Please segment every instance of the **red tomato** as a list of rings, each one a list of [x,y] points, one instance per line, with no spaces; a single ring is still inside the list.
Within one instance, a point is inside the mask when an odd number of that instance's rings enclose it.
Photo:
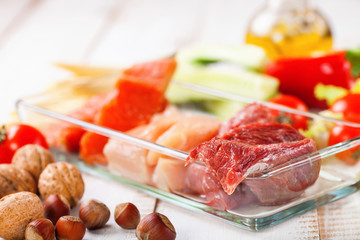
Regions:
[[[360,117],[360,94],[353,94],[351,93],[335,101],[329,109],[330,111],[338,113],[343,113],[345,117],[353,115],[359,115]],[[355,121],[357,120],[355,119],[354,119]]]
[[[309,111],[307,106],[302,100],[297,97],[290,95],[282,94],[284,95],[279,95],[276,97],[270,100],[270,102],[285,106],[291,108],[301,111],[305,111],[305,112]],[[281,113],[278,111],[273,111],[274,115],[278,116],[279,120],[279,122],[289,122],[294,128],[299,129],[307,129],[307,117],[305,116],[295,114],[285,113]]]
[[[6,129],[3,127],[0,134],[0,163],[11,163],[12,158],[17,149],[27,144],[37,144],[45,148],[49,148],[45,138],[40,131],[33,127],[28,125],[22,124],[17,124],[11,126]]]
[[[280,83],[279,89],[282,93],[294,95],[302,99],[308,106],[318,108],[325,108],[327,107],[326,103],[315,98],[314,93],[314,88],[319,82],[329,86],[329,84],[342,87],[349,89],[353,83],[353,79],[351,75],[351,66],[349,62],[346,58],[346,55],[344,51],[338,51],[325,56],[315,57],[291,58],[286,58],[271,62],[266,66],[265,71],[266,74],[273,76],[279,79]]]
[[[360,129],[358,128],[342,125],[338,124],[333,127],[330,131],[328,143],[328,145],[332,145],[348,140],[355,138],[360,136]],[[360,147],[355,147],[353,148],[336,154],[337,158],[338,158],[346,163],[350,165],[353,165],[357,163],[360,157]],[[360,115],[350,115],[352,116],[345,117],[344,120],[355,122],[360,122]]]

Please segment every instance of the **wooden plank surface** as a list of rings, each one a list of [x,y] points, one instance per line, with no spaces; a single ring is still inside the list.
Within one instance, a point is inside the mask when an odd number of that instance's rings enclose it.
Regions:
[[[110,0],[106,1],[98,0],[51,0],[47,1],[35,0],[0,0],[0,91],[0,105],[3,113],[13,109],[15,98],[33,94],[41,90],[51,82],[68,77],[68,73],[54,67],[51,62],[59,61],[78,64],[83,63],[107,66],[122,66],[173,54],[178,48],[197,42],[210,42],[241,43],[250,17],[263,1],[259,0],[247,1],[230,0],[226,1],[219,0],[173,1],[161,0],[149,1],[139,0],[125,1]],[[179,234],[177,239],[360,239],[360,194],[356,193],[352,196],[292,219],[282,224],[260,232],[251,232],[240,229],[206,215],[197,213],[160,201],[155,210],[169,216]],[[85,175],[86,189],[84,199],[96,198],[105,202],[112,211],[117,203],[128,201],[136,203],[143,215],[152,212],[155,206],[155,199],[144,194],[117,183]],[[331,16],[336,35],[336,46],[351,46],[359,43],[360,31],[353,31],[349,22],[360,22],[358,11],[360,7],[360,2],[356,0],[339,1],[319,0],[318,3],[325,14]],[[136,239],[133,231],[122,230],[115,225],[112,214],[110,221],[105,229],[86,233],[86,239]],[[0,114],[0,122],[6,122],[7,114]],[[71,212],[76,215],[79,209],[75,208]]]
[[[360,239],[360,206],[359,208],[360,200],[360,194],[358,191],[357,193],[333,203],[325,206],[318,209],[319,223],[320,231],[320,235],[322,239]]]
[[[91,199],[89,198],[97,199],[105,203],[110,210],[111,214],[109,221],[104,228],[97,230],[87,231],[84,239],[123,239],[125,240],[136,239],[135,234],[135,230],[127,230],[123,229],[116,224],[114,218],[115,205],[126,202],[131,202],[137,206],[141,214],[141,217],[153,212],[156,199],[122,184],[110,180],[106,180],[96,177],[90,175],[84,174],[85,188],[85,193],[82,199]],[[79,204],[74,208],[72,209],[71,214],[78,217],[79,208]]]
[[[32,12],[31,10],[36,7],[40,0],[19,0],[15,5],[13,0],[2,0],[1,3],[0,14],[1,18],[0,25],[0,44],[6,42],[11,33],[16,31],[20,24],[22,24],[25,19],[27,19]]]
[[[135,63],[174,54],[177,49],[183,44],[194,42],[193,36],[200,28],[203,7],[208,2],[204,0],[193,1],[193,3],[178,1],[172,1],[162,0],[150,1],[134,0],[122,7],[116,12],[112,26],[95,49],[89,58],[89,64],[98,65],[124,66]]]
[[[99,0],[91,1],[82,0],[74,1],[70,0],[58,1],[51,0],[39,3],[33,8],[27,8],[32,14],[20,13],[26,15],[27,19],[17,26],[17,27],[0,47],[0,64],[1,68],[0,75],[1,88],[0,101],[5,112],[8,112],[13,109],[16,98],[30,95],[43,90],[45,86],[57,80],[62,80],[70,75],[66,72],[61,70],[52,64],[57,61],[81,63],[92,42],[99,31],[104,28],[104,24],[111,9],[119,2],[115,0],[103,1]],[[0,122],[6,122],[6,114],[0,115]],[[17,5],[18,1],[11,1],[12,4]]]
[[[319,232],[317,218],[317,211],[312,211],[301,216],[292,219],[280,225],[257,232],[253,232],[241,229],[237,227],[210,216],[195,212],[172,205],[166,202],[160,202],[157,208],[157,211],[164,214],[169,217],[169,218],[175,226],[178,233],[179,239],[245,239],[249,240],[258,239],[296,239],[300,240],[309,239],[319,239]]]

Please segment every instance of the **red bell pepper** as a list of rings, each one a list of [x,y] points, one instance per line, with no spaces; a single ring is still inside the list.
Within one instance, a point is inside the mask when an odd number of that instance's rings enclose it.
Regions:
[[[351,75],[351,66],[349,62],[346,58],[346,54],[343,50],[338,52],[334,52],[328,55],[317,57],[287,58],[277,60],[268,64],[265,68],[265,73],[278,78],[280,82],[280,86],[279,90],[283,93],[295,95],[303,100],[309,107],[318,108],[326,108],[327,106],[326,102],[316,99],[314,95],[314,88],[318,83],[322,83],[326,85],[333,85],[349,89],[354,81]]]

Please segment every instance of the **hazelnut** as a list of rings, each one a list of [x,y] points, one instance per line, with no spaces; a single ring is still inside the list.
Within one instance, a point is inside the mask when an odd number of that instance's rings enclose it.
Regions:
[[[48,219],[55,225],[58,220],[61,216],[69,215],[70,213],[70,206],[66,199],[61,195],[55,194],[51,194],[44,202],[44,217]]]
[[[21,192],[4,196],[0,201],[0,238],[3,238],[9,240],[23,239],[24,237],[26,226],[32,221],[43,217],[43,205],[40,199],[36,194],[28,192]]]
[[[36,184],[30,173],[11,164],[0,164],[0,198],[1,198],[9,194],[23,191],[27,191],[35,193],[37,192],[37,189]]]
[[[56,224],[56,235],[57,239],[62,240],[79,240],[83,239],[84,236],[86,231],[86,228],[84,224],[81,220],[80,218],[72,216],[66,215],[68,216],[64,216],[60,217]]]
[[[138,225],[140,221],[140,213],[138,209],[134,204],[128,202],[126,203],[118,204],[115,209],[114,218],[115,218],[115,222],[121,227],[127,229],[135,229]]]
[[[93,199],[92,199],[84,201],[80,205],[79,214],[79,218],[83,221],[87,229],[95,229],[103,227],[106,224],[110,217],[110,211],[108,207],[103,203]]]
[[[41,218],[42,219],[37,219],[29,223],[26,228],[25,233],[25,239],[28,240],[53,240],[55,236],[55,231],[54,226],[51,221],[47,219]]]
[[[159,213],[151,213],[146,216],[141,220],[136,229],[136,237],[140,240],[172,240],[176,238],[176,232],[173,226],[167,217]]]
[[[29,172],[32,176],[37,184],[39,177],[41,173],[45,168],[49,164],[55,162],[53,155],[50,151],[38,145],[32,144],[28,144],[18,149],[15,153],[12,160],[12,164]]]
[[[84,184],[81,173],[75,166],[69,163],[63,162],[56,162],[48,165],[41,174],[39,178],[38,188],[41,195],[44,200],[50,195],[55,194],[62,195],[69,203],[71,207],[75,207],[83,195],[84,191]]]

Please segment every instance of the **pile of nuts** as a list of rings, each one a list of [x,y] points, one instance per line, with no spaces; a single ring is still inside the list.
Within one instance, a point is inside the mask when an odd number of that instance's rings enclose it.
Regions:
[[[104,227],[110,217],[110,209],[103,203],[94,199],[85,200],[80,204],[79,217],[70,215],[70,209],[78,204],[84,193],[84,184],[81,173],[74,165],[64,162],[56,162],[50,151],[36,145],[26,145],[18,150],[14,156],[12,164],[0,164],[0,237],[10,240],[23,239],[47,240],[56,238],[74,240],[83,239],[86,229],[92,230]],[[141,239],[150,239],[164,240],[176,238],[176,231],[167,217],[159,213],[150,213],[141,220],[139,209],[133,203],[119,203],[114,210],[114,220],[121,227],[125,229],[136,229],[136,238]],[[37,193],[37,191],[44,200],[43,204]]]

